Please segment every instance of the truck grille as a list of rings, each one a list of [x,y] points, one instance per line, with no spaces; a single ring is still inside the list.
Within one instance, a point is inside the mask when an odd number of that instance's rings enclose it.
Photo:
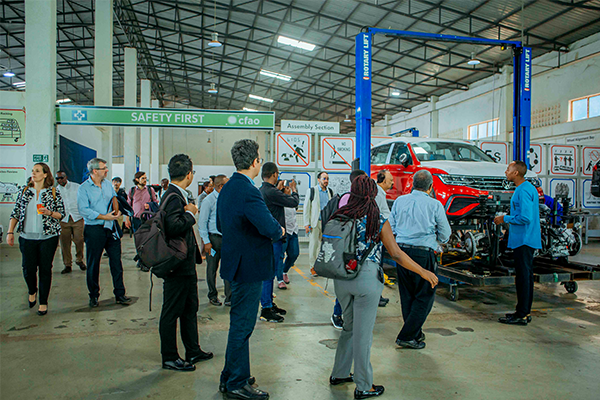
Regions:
[[[508,181],[503,177],[478,176],[456,175],[451,175],[439,174],[437,175],[444,184],[450,185],[465,186],[480,190],[493,191],[503,191],[505,190],[514,191],[515,187],[514,183]]]

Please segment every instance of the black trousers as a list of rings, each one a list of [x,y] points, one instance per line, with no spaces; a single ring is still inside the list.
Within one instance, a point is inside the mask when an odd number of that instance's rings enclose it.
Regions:
[[[44,240],[31,240],[19,237],[19,247],[22,254],[22,265],[23,273],[28,289],[30,295],[36,294],[38,290],[37,283],[37,276],[39,272],[39,305],[47,305],[51,285],[53,261],[58,244],[59,236],[55,236]]]
[[[110,270],[113,279],[114,295],[118,297],[125,295],[125,289],[123,281],[123,268],[121,260],[121,240],[114,238],[111,231],[100,225],[86,225],[84,229],[84,239],[86,246],[87,276],[87,284],[90,298],[98,298],[100,293],[99,281],[100,263],[104,249],[108,254]]]
[[[513,253],[515,265],[515,281],[517,293],[516,317],[522,318],[531,313],[533,298],[534,285],[533,266],[533,261],[535,249],[525,245],[513,249]]]
[[[199,301],[198,297],[197,278],[196,274],[195,275],[183,276],[169,277],[164,279],[163,302],[159,323],[159,332],[161,343],[161,353],[163,362],[174,361],[180,358],[177,347],[177,321],[179,318],[181,336],[186,352],[186,359],[189,359],[199,354],[200,348],[198,334],[197,314]]]
[[[218,292],[216,286],[217,272],[221,258],[222,236],[217,234],[209,234],[210,243],[214,251],[214,255],[208,254],[206,259],[207,263],[206,278],[209,291],[208,292],[208,297],[211,301],[213,299],[218,299]],[[229,281],[224,280],[225,301],[229,303],[231,296],[231,290]]]
[[[404,341],[409,341],[417,338],[420,334],[424,323],[433,306],[435,294],[435,288],[432,289],[430,283],[417,274],[397,265],[398,285],[401,300],[402,312],[404,324],[397,338]],[[402,250],[423,268],[437,274],[437,265],[434,252],[426,250],[402,247]]]

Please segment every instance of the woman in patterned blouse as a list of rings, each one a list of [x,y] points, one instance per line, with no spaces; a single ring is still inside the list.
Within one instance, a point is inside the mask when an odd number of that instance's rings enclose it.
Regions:
[[[39,289],[40,293],[38,315],[42,316],[47,314],[48,306],[48,298],[51,284],[53,260],[58,243],[61,229],[60,222],[65,212],[63,201],[60,194],[53,185],[54,179],[49,167],[44,163],[38,163],[33,166],[31,180],[28,184],[19,194],[13,210],[7,235],[7,241],[10,246],[14,246],[14,232],[20,233],[19,242],[19,247],[22,254],[22,265],[24,277],[28,287],[30,308],[35,307],[38,289],[37,283],[39,273]]]

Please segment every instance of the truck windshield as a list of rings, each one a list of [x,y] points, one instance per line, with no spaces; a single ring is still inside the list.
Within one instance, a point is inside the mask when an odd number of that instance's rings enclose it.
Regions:
[[[419,161],[438,161],[442,160],[459,161],[486,162],[496,162],[493,158],[489,156],[477,147],[466,143],[438,142],[433,141],[431,142],[425,142],[411,143],[412,148]]]

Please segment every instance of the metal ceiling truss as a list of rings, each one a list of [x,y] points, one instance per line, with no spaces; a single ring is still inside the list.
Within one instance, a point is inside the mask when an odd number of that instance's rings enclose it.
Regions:
[[[549,51],[567,51],[570,43],[600,30],[600,0],[474,0],[471,4],[450,0],[305,0],[114,0],[114,105],[123,105],[124,47],[136,47],[138,57],[138,76],[152,81],[152,94],[163,104],[179,103],[201,108],[240,109],[244,107],[275,110],[278,119],[300,119],[341,120],[354,113],[354,37],[366,25],[398,29],[506,40],[521,39],[534,50],[534,57]],[[467,90],[471,83],[496,73],[513,58],[509,51],[499,52],[495,46],[470,46],[452,43],[428,42],[412,38],[378,37],[373,46],[373,120],[381,119],[387,114],[406,112],[435,96],[439,96],[454,90]],[[94,0],[57,0],[57,96],[70,98],[78,104],[93,104]],[[24,0],[3,0],[0,6],[0,64],[15,71],[15,79],[0,78],[0,90],[11,90],[14,80],[25,80],[24,59]],[[277,44],[279,34],[316,44],[317,48],[311,52]],[[291,76],[290,83],[260,75],[261,68]],[[222,47],[212,48],[207,46],[213,32],[218,32]],[[271,104],[258,102],[248,99],[250,93],[276,100]],[[465,64],[473,51],[481,62],[476,68]],[[542,33],[546,24],[561,25],[563,29],[553,29],[552,36]],[[215,96],[206,93],[212,82],[220,90]],[[401,90],[401,96],[391,97],[391,89]],[[353,130],[353,124],[342,124],[344,131]],[[525,17],[528,26],[519,26]]]

